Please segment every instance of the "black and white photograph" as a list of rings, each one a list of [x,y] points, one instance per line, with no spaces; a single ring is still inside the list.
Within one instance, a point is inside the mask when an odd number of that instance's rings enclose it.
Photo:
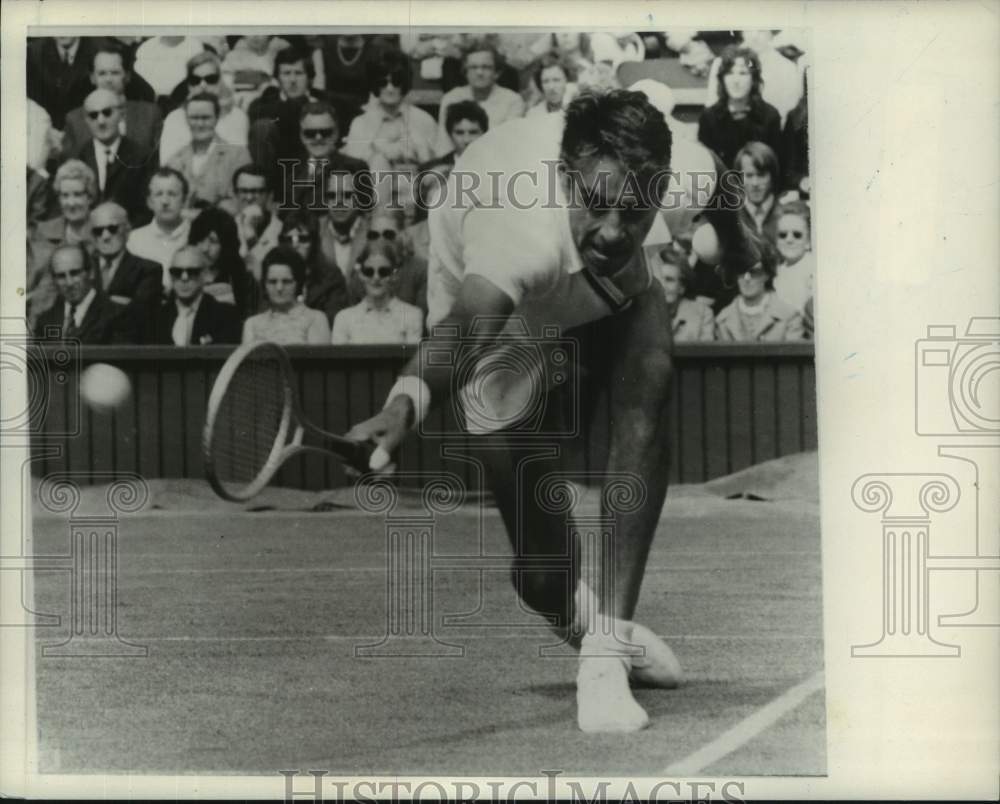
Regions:
[[[24,172],[4,190],[3,374],[19,392],[2,410],[4,558],[2,638],[23,652],[22,762],[9,789],[74,792],[97,780],[165,781],[149,792],[188,798],[200,776],[279,798],[558,798],[746,801],[781,776],[783,796],[835,795],[841,734],[852,718],[827,680],[843,668],[996,660],[996,648],[964,639],[996,638],[1000,547],[981,483],[995,480],[1000,320],[991,304],[917,315],[896,354],[918,381],[897,405],[912,432],[977,437],[927,454],[965,462],[926,471],[867,440],[857,470],[840,468],[863,410],[839,406],[833,384],[873,382],[874,352],[844,346],[856,324],[836,294],[865,291],[876,317],[885,292],[875,284],[898,265],[881,236],[866,241],[879,268],[845,260],[844,208],[832,201],[849,176],[833,140],[845,87],[829,80],[840,59],[810,15],[744,7],[732,15],[630,11],[588,26],[533,3],[544,22],[489,22],[464,3],[416,25],[393,2],[338,14],[338,5],[249,3],[246,17],[224,2],[215,17],[178,13],[171,19],[41,17],[23,23],[15,50],[18,82],[4,81],[4,129],[18,126]],[[901,73],[887,128],[946,96],[938,84],[919,94]],[[912,258],[931,239],[880,203],[874,217]],[[933,541],[972,518],[977,536],[969,556]],[[866,179],[880,194],[917,181],[888,164]],[[925,397],[950,381],[950,411],[929,422]],[[841,597],[865,607],[845,636]],[[995,722],[977,741],[995,747]],[[975,220],[994,255],[997,237]],[[882,45],[900,48],[889,25]]]

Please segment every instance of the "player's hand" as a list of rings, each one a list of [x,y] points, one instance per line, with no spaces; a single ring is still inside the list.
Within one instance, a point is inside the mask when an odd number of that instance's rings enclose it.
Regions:
[[[374,472],[386,474],[395,471],[394,454],[408,433],[414,419],[413,403],[408,396],[400,395],[393,398],[389,405],[373,417],[357,424],[346,434],[347,438],[363,442],[371,442],[377,445],[370,458],[369,469]]]

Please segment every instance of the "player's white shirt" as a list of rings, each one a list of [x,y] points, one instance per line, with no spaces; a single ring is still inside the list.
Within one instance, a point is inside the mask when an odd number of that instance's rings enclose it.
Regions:
[[[471,274],[480,275],[511,297],[515,306],[503,336],[511,340],[493,350],[469,376],[476,376],[461,396],[470,431],[491,431],[517,420],[521,411],[531,406],[552,382],[552,372],[545,369],[550,348],[525,349],[526,343],[553,342],[552,332],[563,336],[569,329],[611,314],[608,305],[582,282],[571,282],[570,277],[583,267],[570,233],[567,204],[556,170],[564,121],[561,112],[511,121],[475,141],[457,161],[446,187],[447,201],[429,213],[430,249],[428,271],[428,327],[433,328],[449,313],[457,298],[464,277]]]
[[[515,422],[561,374],[552,366],[553,332],[563,338],[570,329],[611,315],[610,307],[584,282],[570,279],[584,267],[570,232],[568,206],[558,177],[557,166],[565,115],[556,113],[510,121],[475,141],[457,161],[448,181],[445,201],[429,213],[428,328],[433,328],[451,311],[466,275],[479,275],[506,293],[516,305],[501,339],[506,341],[481,362],[461,396],[470,431],[491,431]],[[668,184],[676,209],[659,214],[644,244],[669,242],[671,229],[693,213],[694,170],[703,174],[714,169],[712,158],[699,143],[675,147],[676,178]],[[524,341],[551,344],[533,350],[524,348]]]

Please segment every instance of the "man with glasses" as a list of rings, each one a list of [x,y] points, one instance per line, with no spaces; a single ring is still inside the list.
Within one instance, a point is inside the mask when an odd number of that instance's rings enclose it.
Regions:
[[[495,128],[506,121],[523,117],[525,110],[524,101],[518,93],[497,84],[499,72],[499,54],[491,44],[483,40],[470,43],[464,56],[464,69],[466,84],[449,90],[441,99],[437,143],[437,155],[445,155],[454,148],[448,134],[446,123],[446,112],[449,106],[460,101],[473,100],[486,111],[491,129]]]
[[[269,165],[280,159],[293,158],[299,147],[299,125],[302,108],[305,104],[325,99],[323,93],[313,90],[314,64],[305,52],[292,46],[276,53],[273,74],[278,86],[269,86],[248,108],[248,116],[251,124],[250,135],[251,150],[258,162]]]
[[[140,319],[146,317],[155,307],[161,296],[162,280],[162,268],[158,263],[135,255],[127,250],[126,244],[130,231],[126,210],[111,201],[95,207],[90,216],[92,244],[96,262],[94,277],[95,286],[115,303],[131,307],[130,313]]]
[[[207,50],[191,58],[187,63],[185,84],[187,97],[207,92],[219,97],[220,111],[216,131],[220,139],[232,145],[247,147],[248,142],[249,121],[245,112],[235,105],[235,98],[232,91],[222,80],[221,62],[216,55]],[[191,133],[183,106],[168,113],[164,123],[159,152],[161,164],[166,164],[174,154],[191,141]]]
[[[90,59],[90,81],[96,89],[104,89],[115,93],[119,98],[123,111],[123,116],[119,126],[122,135],[126,135],[145,150],[152,151],[157,149],[163,125],[163,119],[159,107],[151,101],[155,93],[141,77],[134,74],[128,49],[114,40],[107,40],[100,43]],[[75,153],[91,136],[82,107],[78,107],[67,113],[62,150],[65,156]]]
[[[295,159],[280,160],[282,196],[279,200],[279,206],[282,211],[301,210],[320,214],[326,211],[325,178],[330,172],[355,173],[367,172],[366,162],[340,153],[338,147],[340,133],[334,110],[330,105],[324,102],[308,102],[301,108],[299,129],[300,146]]]
[[[148,220],[148,211],[143,202],[143,192],[149,172],[155,167],[155,156],[152,152],[144,150],[130,138],[121,134],[122,98],[111,90],[97,89],[88,95],[83,104],[83,110],[92,139],[80,147],[77,157],[91,168],[97,177],[99,200],[112,200],[124,207],[133,221],[139,223]]]
[[[171,292],[152,318],[143,339],[146,344],[172,344],[178,346],[190,346],[220,344],[235,344],[240,343],[242,324],[235,306],[222,303],[204,292],[206,263],[202,252],[195,246],[184,246],[173,255],[169,270]]]
[[[53,252],[50,263],[50,271],[59,295],[54,305],[36,320],[34,333],[37,338],[56,338],[76,340],[83,344],[134,343],[133,319],[123,314],[125,308],[111,300],[94,286],[92,270],[86,249],[80,244],[63,244]]]
[[[267,171],[255,164],[246,164],[236,169],[232,179],[233,199],[226,199],[218,205],[235,218],[240,242],[240,255],[244,260],[247,268],[259,282],[264,258],[278,243],[283,224],[272,208],[273,200],[270,175]]]

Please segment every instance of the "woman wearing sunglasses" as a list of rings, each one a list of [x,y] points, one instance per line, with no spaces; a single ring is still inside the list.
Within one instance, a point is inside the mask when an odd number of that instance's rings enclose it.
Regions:
[[[774,281],[774,290],[778,297],[797,310],[804,311],[807,303],[812,298],[815,266],[810,240],[810,209],[803,201],[791,201],[780,206],[775,216],[776,222],[775,232],[777,248],[780,258]]]
[[[330,342],[330,329],[325,315],[320,311],[307,307],[300,299],[306,276],[306,264],[298,250],[291,245],[275,247],[265,256],[262,267],[262,280],[269,310],[248,318],[243,327],[242,343],[267,341],[283,344],[325,344]]]
[[[363,112],[352,121],[343,147],[344,154],[364,160],[373,171],[413,168],[433,157],[434,142],[437,135],[437,123],[428,113],[405,100],[412,85],[408,60],[401,52],[389,50],[383,53],[368,65],[366,77],[370,99]]]
[[[159,148],[160,164],[166,164],[179,151],[191,142],[191,133],[183,103],[186,98],[208,92],[218,97],[220,106],[215,132],[221,140],[232,146],[248,146],[249,120],[246,113],[236,105],[234,92],[223,80],[221,62],[213,52],[205,51],[189,59],[186,65],[186,79],[177,88],[172,98],[175,108],[165,117]]]
[[[715,325],[716,341],[767,342],[800,341],[804,339],[803,323],[801,313],[778,297],[773,288],[777,258],[773,248],[763,243],[761,261],[738,277],[739,296],[716,316]]]
[[[331,342],[335,344],[382,344],[417,343],[422,336],[424,316],[422,310],[399,299],[395,294],[398,271],[402,263],[401,249],[396,241],[378,238],[368,243],[358,261],[357,274],[364,287],[365,295],[361,302],[338,313],[334,321]]]
[[[235,306],[242,319],[256,311],[258,294],[255,280],[246,269],[245,264],[239,253],[239,240],[235,221],[221,209],[210,207],[201,211],[192,222],[187,242],[198,249],[206,260],[204,292],[214,297],[217,301]]]

